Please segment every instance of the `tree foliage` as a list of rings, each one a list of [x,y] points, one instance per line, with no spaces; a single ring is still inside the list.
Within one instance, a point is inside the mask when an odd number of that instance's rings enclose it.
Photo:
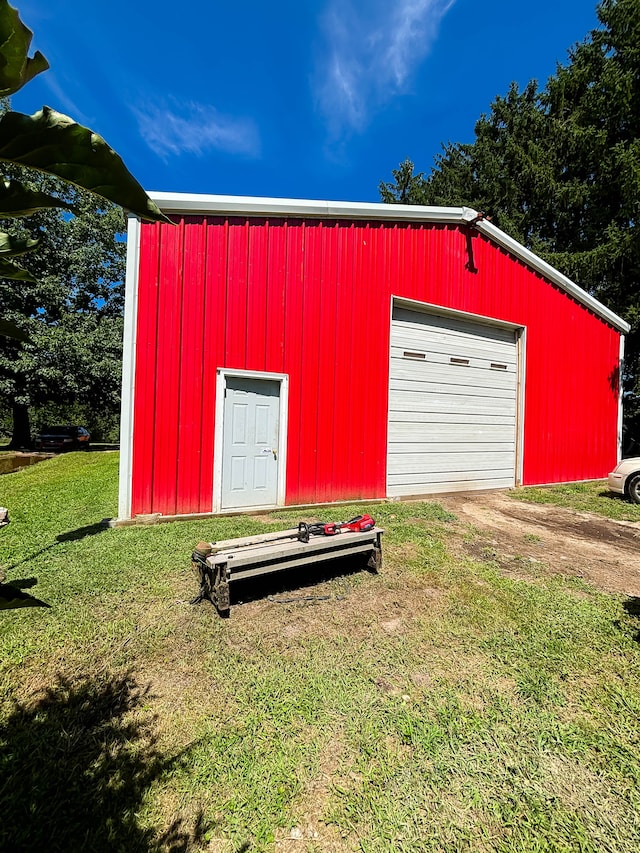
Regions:
[[[532,249],[626,319],[633,326],[626,347],[626,390],[640,394],[640,152],[640,3],[636,0],[602,0],[597,9],[599,26],[569,52],[567,63],[559,66],[542,89],[534,80],[521,90],[513,83],[506,95],[497,97],[475,126],[475,140],[470,144],[450,143],[444,146],[430,175],[415,174],[413,163],[407,159],[393,174],[394,181],[380,184],[381,199],[394,203],[467,205],[489,213],[495,224]],[[637,407],[631,402],[627,413],[630,419],[638,418]]]
[[[73,413],[95,433],[109,432],[117,422],[121,364],[123,289],[125,257],[124,217],[120,209],[102,202],[93,196],[49,178],[46,182],[46,191],[55,191],[73,205],[77,215],[72,216],[58,209],[41,210],[27,219],[1,222],[19,240],[39,235],[39,250],[23,257],[23,264],[33,281],[10,281],[0,279],[0,299],[5,317],[28,337],[27,343],[0,337],[0,394],[10,408],[4,412],[5,420],[11,421],[12,445],[17,447],[29,445],[31,430],[29,412],[36,412],[36,427],[46,420],[70,420]],[[23,170],[21,181],[29,181]]]

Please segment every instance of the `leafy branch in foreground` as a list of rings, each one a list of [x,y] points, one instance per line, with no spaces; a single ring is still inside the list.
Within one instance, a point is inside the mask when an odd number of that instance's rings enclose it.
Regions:
[[[123,207],[147,221],[170,222],[150,198],[126,167],[119,155],[96,133],[48,106],[30,116],[7,110],[0,120],[0,160],[9,164],[23,165],[63,180]],[[50,68],[46,58],[38,51],[30,58],[29,53],[33,34],[20,19],[18,11],[5,0],[0,0],[0,97],[9,98],[36,76]],[[69,209],[70,205],[60,196],[36,190],[17,180],[0,179],[0,218],[28,216],[39,210],[54,207]],[[33,281],[31,274],[8,258],[37,249],[38,241],[29,241],[28,245],[16,244],[7,234],[0,234],[0,277],[25,282]],[[24,340],[24,335],[12,321],[4,320],[0,325],[0,333]]]

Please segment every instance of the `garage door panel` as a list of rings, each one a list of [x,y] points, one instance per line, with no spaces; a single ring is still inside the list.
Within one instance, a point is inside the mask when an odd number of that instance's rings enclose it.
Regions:
[[[430,484],[438,485],[441,491],[445,489],[441,487],[450,483],[472,483],[479,480],[483,482],[490,481],[494,482],[498,481],[505,482],[507,488],[512,475],[510,469],[501,468],[462,472],[434,472],[430,478],[429,483],[425,483],[421,473],[413,472],[404,476],[400,474],[390,475],[390,485],[398,489],[404,484],[413,488],[408,494],[417,494],[416,487],[425,488]],[[472,484],[468,489],[473,489]]]
[[[512,387],[489,385],[483,381],[484,377],[480,375],[473,376],[475,383],[470,381],[464,382],[459,374],[453,378],[460,381],[444,382],[430,381],[425,378],[416,379],[399,376],[394,376],[390,381],[390,391],[408,391],[415,394],[466,394],[472,396],[483,396],[487,395],[493,398],[515,399],[515,389],[512,381]]]
[[[440,340],[445,339],[471,342],[475,345],[499,346],[503,344],[509,345],[513,339],[513,330],[484,324],[464,321],[459,318],[447,317],[440,318],[435,315],[423,315],[429,318],[425,323],[415,319],[420,312],[407,311],[407,315],[412,319],[405,320],[398,319],[398,309],[395,307],[393,318],[394,328],[400,338],[404,335],[420,336],[428,340]]]
[[[507,470],[512,470],[504,464],[509,461],[512,451],[502,452],[476,452],[468,450],[461,452],[454,452],[448,451],[406,454],[401,452],[395,456],[394,473],[399,474],[407,473],[413,475],[437,473],[459,473],[480,472],[501,468]]]
[[[418,463],[418,457],[431,455],[440,456],[444,454],[456,453],[463,454],[468,458],[470,454],[498,453],[507,453],[516,451],[514,441],[470,441],[466,440],[454,441],[442,440],[438,442],[434,441],[432,450],[425,450],[425,442],[414,443],[408,442],[389,442],[391,452],[404,455]]]
[[[501,367],[492,368],[489,361],[477,362],[473,361],[468,365],[446,362],[424,361],[411,358],[392,358],[391,366],[393,377],[416,381],[421,381],[427,378],[431,381],[451,382],[455,384],[481,383],[491,387],[512,387],[516,366],[503,362],[496,362]]]
[[[488,398],[481,395],[472,396],[451,393],[434,396],[433,399],[408,391],[390,391],[389,406],[390,410],[404,412],[410,407],[414,411],[455,413],[464,417],[465,413],[486,413],[498,415],[510,415],[515,418],[516,402],[515,397],[511,400],[500,398]]]
[[[472,319],[466,319],[459,316],[449,316],[433,314],[395,306],[393,313],[394,326],[400,329],[409,329],[413,331],[423,328],[428,335],[440,330],[446,335],[472,337],[477,340],[483,340],[511,342],[514,334],[512,329],[483,323]]]
[[[390,430],[398,424],[420,424],[429,425],[433,424],[492,425],[501,426],[506,425],[512,428],[513,422],[513,417],[507,414],[475,413],[466,412],[464,415],[458,412],[450,413],[446,412],[416,411],[409,412],[402,410],[389,410],[389,426]]]
[[[455,356],[454,348],[443,345],[437,350],[420,345],[421,341],[413,341],[411,346],[408,342],[402,345],[397,345],[397,339],[391,347],[391,359],[400,359],[414,363],[420,364],[426,361],[435,364],[449,364],[451,356]],[[507,369],[514,371],[517,369],[517,359],[511,350],[497,350],[493,349],[489,352],[484,348],[468,351],[474,365],[488,367],[497,360],[507,365]]]
[[[389,444],[407,444],[412,442],[422,445],[422,450],[431,443],[438,444],[443,442],[473,444],[478,443],[513,443],[513,430],[510,425],[471,425],[463,423],[447,424],[431,424],[399,423],[395,422],[389,426],[388,436]]]
[[[451,317],[441,317],[395,307],[392,320],[389,392],[388,447],[388,493],[393,496],[424,494],[453,489],[502,488],[515,483],[518,352],[515,331]]]
[[[435,360],[439,360],[441,356],[460,355],[481,358],[494,357],[513,360],[512,345],[502,342],[496,342],[495,346],[487,346],[484,341],[476,341],[463,337],[447,336],[439,337],[426,335],[419,331],[408,332],[404,334],[393,338],[393,346],[402,351],[417,351],[431,354]]]
[[[466,491],[484,489],[501,489],[511,487],[513,479],[511,471],[506,477],[504,472],[495,472],[496,476],[483,478],[476,476],[471,479],[456,480],[448,475],[442,475],[442,479],[437,480],[437,475],[433,475],[429,483],[421,483],[409,484],[403,481],[399,484],[388,483],[388,497],[403,497],[418,496],[451,492]]]

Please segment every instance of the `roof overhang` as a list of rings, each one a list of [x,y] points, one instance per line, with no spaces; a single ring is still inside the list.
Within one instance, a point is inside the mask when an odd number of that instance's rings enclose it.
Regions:
[[[629,324],[556,269],[469,207],[449,207],[295,199],[157,192],[150,192],[149,195],[165,214],[266,216],[374,220],[452,225],[464,225],[472,227],[521,261],[528,267],[556,285],[599,317],[624,334],[630,330]]]

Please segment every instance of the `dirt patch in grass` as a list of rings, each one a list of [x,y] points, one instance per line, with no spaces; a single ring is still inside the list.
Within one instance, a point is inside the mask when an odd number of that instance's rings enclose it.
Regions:
[[[342,733],[337,726],[319,755],[317,773],[308,782],[296,802],[291,805],[292,816],[291,827],[279,831],[276,836],[275,849],[280,853],[298,853],[302,850],[309,851],[327,851],[327,853],[349,853],[355,849],[346,836],[329,819],[326,812],[327,803],[331,800],[332,790],[344,764],[345,758],[345,748]]]
[[[338,637],[347,637],[354,645],[380,633],[391,637],[405,634],[413,629],[426,610],[433,612],[444,605],[443,591],[425,581],[424,577],[410,575],[405,568],[421,559],[415,542],[402,542],[388,548],[383,541],[384,563],[379,575],[349,561],[334,561],[323,568],[271,575],[232,587],[232,604],[230,620],[220,620],[214,608],[206,601],[199,606],[209,619],[218,621],[222,637],[238,651],[250,651],[258,644],[292,656],[305,647],[310,637],[317,641],[330,641]]]
[[[516,502],[505,493],[493,492],[442,497],[439,502],[458,516],[459,522],[455,527],[457,535],[449,541],[455,551],[485,561],[495,561],[506,575],[522,579],[535,578],[543,574],[557,574],[581,578],[602,591],[640,597],[640,526],[636,523],[608,520],[590,513],[577,512],[550,505]],[[474,533],[469,535],[469,525]]]

